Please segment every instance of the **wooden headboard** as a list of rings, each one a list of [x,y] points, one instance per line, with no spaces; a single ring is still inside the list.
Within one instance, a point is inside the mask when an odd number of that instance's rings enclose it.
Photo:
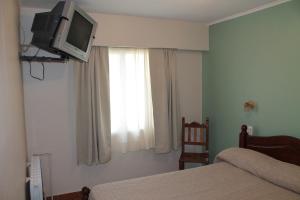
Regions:
[[[300,166],[300,139],[294,137],[281,135],[281,136],[262,137],[256,136],[252,136],[248,135],[247,131],[247,127],[246,125],[242,125],[239,140],[239,147],[241,148],[245,148],[254,150],[270,156],[281,161],[293,164]]]

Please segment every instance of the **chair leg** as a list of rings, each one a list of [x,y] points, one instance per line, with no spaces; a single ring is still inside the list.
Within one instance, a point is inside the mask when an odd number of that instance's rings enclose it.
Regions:
[[[179,161],[179,170],[184,170],[184,162],[183,161]]]

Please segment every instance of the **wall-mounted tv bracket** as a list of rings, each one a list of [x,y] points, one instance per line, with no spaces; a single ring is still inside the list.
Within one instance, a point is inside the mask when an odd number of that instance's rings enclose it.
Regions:
[[[53,57],[37,56],[20,56],[20,60],[22,61],[33,62],[53,62],[64,63],[68,61],[69,59],[68,57],[64,56],[59,57],[55,58],[57,57]]]
[[[44,64],[45,62],[48,63],[52,62],[63,63],[67,62],[69,58],[65,56],[62,56],[57,58],[53,57],[38,56],[34,55],[36,56],[20,56],[20,60],[23,61],[25,61],[29,63],[30,71],[30,76],[35,79],[42,81],[45,79],[45,66]],[[32,67],[31,62],[40,62],[42,66],[42,76],[40,77],[38,77],[32,74]]]

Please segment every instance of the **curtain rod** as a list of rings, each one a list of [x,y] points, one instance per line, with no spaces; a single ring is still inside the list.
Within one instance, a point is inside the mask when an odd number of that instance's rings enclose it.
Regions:
[[[171,48],[155,47],[143,47],[127,46],[112,46],[96,45],[91,45],[94,47],[100,47],[117,48],[132,48],[149,49],[172,49],[182,51],[200,52],[207,52],[210,50],[201,50],[189,49],[175,48]],[[21,46],[26,47],[36,47],[30,44],[21,44]]]
[[[93,45],[93,47],[101,47],[116,48],[133,48],[148,49],[170,49],[182,51],[186,51],[199,52],[206,52],[209,50],[199,50],[189,49],[175,48],[171,48],[155,47],[143,47],[127,46],[109,46],[97,45]]]

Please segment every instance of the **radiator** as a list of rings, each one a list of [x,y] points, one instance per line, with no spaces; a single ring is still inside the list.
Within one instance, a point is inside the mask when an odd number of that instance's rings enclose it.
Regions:
[[[30,166],[30,199],[33,200],[43,200],[43,187],[42,176],[41,165],[41,161],[39,156],[32,156]]]

